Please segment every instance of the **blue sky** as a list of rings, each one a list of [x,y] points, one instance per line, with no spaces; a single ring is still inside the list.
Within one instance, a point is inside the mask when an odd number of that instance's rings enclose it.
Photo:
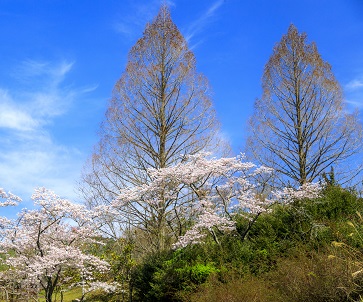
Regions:
[[[60,195],[78,201],[75,188],[84,164],[98,140],[97,132],[104,115],[113,86],[122,73],[126,64],[128,51],[141,36],[146,23],[156,15],[162,1],[158,0],[94,0],[90,1],[82,0],[0,0],[0,186],[28,200],[34,187],[44,186],[55,191]],[[363,108],[363,0],[302,0],[298,1],[268,0],[243,1],[239,0],[173,0],[168,1],[174,21],[196,55],[198,71],[207,75],[214,92],[213,97],[216,110],[222,125],[223,134],[230,140],[236,153],[243,149],[247,121],[252,112],[255,99],[261,95],[261,78],[264,66],[272,52],[273,47],[292,23],[302,32],[307,32],[309,41],[315,41],[322,57],[332,65],[334,73],[344,90],[349,110]]]

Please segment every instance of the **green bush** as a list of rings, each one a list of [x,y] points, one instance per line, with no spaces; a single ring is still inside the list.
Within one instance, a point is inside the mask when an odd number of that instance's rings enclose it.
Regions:
[[[141,265],[137,266],[133,273],[132,283],[135,294],[135,301],[181,301],[180,292],[191,292],[195,290],[199,284],[204,283],[211,275],[220,272],[214,263],[210,262],[205,258],[200,256],[204,253],[202,248],[195,246],[187,249],[153,255],[147,258]]]
[[[328,185],[323,192],[323,197],[312,200],[308,200],[304,202],[304,207],[311,216],[316,220],[331,220],[335,221],[348,219],[355,215],[356,211],[358,211],[362,208],[363,204],[362,199],[358,197],[356,193],[352,190],[341,188],[340,186],[336,186]]]

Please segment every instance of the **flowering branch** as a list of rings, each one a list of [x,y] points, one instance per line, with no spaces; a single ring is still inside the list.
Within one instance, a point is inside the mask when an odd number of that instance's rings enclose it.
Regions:
[[[70,270],[74,276],[82,272],[82,276],[87,280],[93,280],[94,271],[103,273],[109,270],[109,264],[95,256],[86,254],[82,250],[84,243],[98,243],[95,239],[98,233],[98,227],[94,223],[95,213],[78,204],[73,203],[44,188],[39,188],[33,193],[32,198],[36,207],[34,210],[22,210],[15,223],[8,222],[8,226],[3,232],[4,237],[0,244],[0,249],[8,255],[4,261],[10,270],[0,273],[0,279],[7,275],[12,271],[18,280],[31,287],[44,290],[46,301],[51,302],[53,293],[56,287],[70,281],[63,276]]]

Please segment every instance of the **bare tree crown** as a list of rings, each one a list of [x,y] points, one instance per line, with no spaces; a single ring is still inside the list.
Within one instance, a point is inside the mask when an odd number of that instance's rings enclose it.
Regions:
[[[349,114],[345,111],[341,88],[332,72],[331,67],[327,62],[323,61],[314,43],[307,43],[307,36],[298,32],[295,26],[290,25],[288,32],[274,48],[271,56],[265,67],[262,80],[263,94],[262,98],[256,101],[254,114],[251,119],[251,130],[252,134],[249,139],[247,148],[250,154],[261,163],[275,169],[277,174],[284,183],[290,181],[302,184],[312,181],[318,177],[330,166],[338,164],[356,153],[361,143],[362,129],[355,114]]]
[[[162,6],[156,18],[146,26],[143,35],[132,48],[129,53],[126,69],[114,87],[113,95],[106,114],[106,118],[101,127],[101,139],[86,167],[81,188],[90,205],[109,204],[124,188],[147,184],[150,180],[149,170],[168,167],[183,160],[183,155],[197,153],[203,150],[216,151],[219,145],[218,130],[219,126],[210,96],[210,90],[207,79],[196,71],[196,63],[194,55],[189,49],[187,43],[171,19],[167,6]],[[153,209],[141,202],[134,210],[139,211],[140,219],[159,236],[170,237],[171,226],[166,226],[166,208],[171,206],[166,198],[161,198],[162,202]],[[119,217],[121,225],[131,224],[129,213],[120,211]],[[111,233],[114,226],[114,221],[110,221]],[[173,206],[178,207],[177,202]]]

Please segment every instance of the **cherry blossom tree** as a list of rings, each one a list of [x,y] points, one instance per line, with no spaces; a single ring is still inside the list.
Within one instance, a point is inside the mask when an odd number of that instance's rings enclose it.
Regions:
[[[96,243],[97,227],[94,223],[94,217],[97,213],[86,209],[83,205],[76,204],[61,198],[51,191],[41,188],[36,190],[32,197],[36,208],[32,210],[23,209],[15,221],[8,220],[7,227],[2,229],[3,239],[0,243],[1,252],[6,254],[4,264],[8,266],[8,270],[0,274],[0,279],[5,280],[11,276],[18,281],[20,287],[33,289],[37,292],[44,290],[46,302],[51,302],[54,291],[62,285],[70,285],[76,276],[87,283],[94,281],[94,271],[102,273],[107,271],[109,267],[108,263],[95,256],[84,253],[82,247],[88,243]],[[16,199],[11,195],[6,195],[2,192],[2,197],[9,201]],[[89,286],[93,288],[95,284]]]
[[[250,223],[245,232],[241,235],[243,240],[253,223],[261,213],[266,212],[272,204],[279,201],[284,202],[290,202],[296,198],[306,197],[307,198],[316,197],[321,188],[317,185],[307,184],[295,190],[289,189],[271,194],[266,194],[265,185],[273,170],[262,166],[258,167],[250,162],[245,162],[243,156],[228,158],[213,158],[207,153],[199,153],[184,157],[182,161],[171,167],[148,170],[152,181],[147,184],[123,190],[116,200],[112,204],[117,213],[126,213],[133,226],[142,230],[147,234],[155,232],[155,217],[163,216],[169,228],[169,233],[160,234],[174,239],[174,249],[201,242],[209,233],[218,244],[218,234],[235,229],[234,218],[236,214],[243,215],[250,219]],[[187,228],[192,224],[192,228]]]

